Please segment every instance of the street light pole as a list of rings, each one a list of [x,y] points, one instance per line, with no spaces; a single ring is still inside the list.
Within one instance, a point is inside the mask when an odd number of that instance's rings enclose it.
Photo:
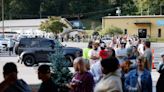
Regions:
[[[160,15],[162,15],[162,5],[160,5]]]
[[[40,13],[39,11],[40,15],[40,20],[42,17],[42,9],[40,4]]]
[[[4,36],[4,0],[2,0],[2,28],[3,38]]]

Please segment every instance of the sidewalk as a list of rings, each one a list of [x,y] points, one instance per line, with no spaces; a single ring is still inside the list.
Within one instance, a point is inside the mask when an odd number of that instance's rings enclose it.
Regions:
[[[155,70],[157,69],[153,69],[151,73],[153,82],[153,92],[156,92],[156,84],[158,80],[159,76],[159,73]]]

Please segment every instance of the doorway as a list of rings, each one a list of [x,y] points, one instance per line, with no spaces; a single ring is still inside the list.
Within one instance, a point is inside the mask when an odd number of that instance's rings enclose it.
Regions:
[[[138,34],[139,38],[146,38],[147,36],[147,29],[138,29]]]

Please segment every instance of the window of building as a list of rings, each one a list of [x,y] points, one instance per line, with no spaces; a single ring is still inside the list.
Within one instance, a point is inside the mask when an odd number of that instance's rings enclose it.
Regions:
[[[158,29],[158,37],[161,37],[161,29]]]
[[[138,29],[138,34],[139,38],[146,38],[147,36],[147,29]]]
[[[127,29],[125,29],[124,32],[124,34],[127,34]]]

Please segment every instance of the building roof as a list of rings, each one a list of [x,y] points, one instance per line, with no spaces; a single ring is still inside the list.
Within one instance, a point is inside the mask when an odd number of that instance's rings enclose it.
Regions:
[[[44,21],[48,19],[22,19],[20,20],[5,20],[4,22],[4,26],[7,27],[28,27],[39,26],[41,23],[41,21]],[[0,29],[2,26],[2,21],[0,21]]]
[[[149,15],[145,16],[106,16],[102,18],[104,19],[117,19],[130,18],[164,18],[164,15]]]

